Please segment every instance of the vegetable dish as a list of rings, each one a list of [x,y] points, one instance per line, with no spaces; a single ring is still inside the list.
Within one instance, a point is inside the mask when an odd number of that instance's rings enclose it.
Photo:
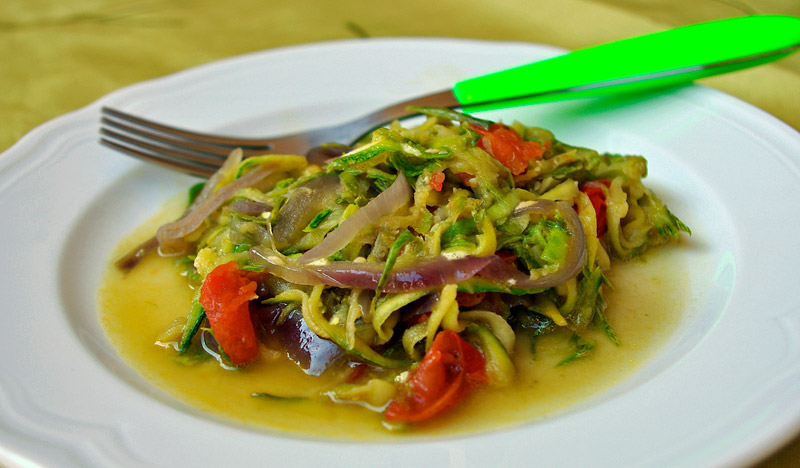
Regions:
[[[440,108],[417,108],[426,117],[421,124],[407,129],[398,122],[375,130],[351,148],[330,143],[308,155],[266,155],[243,159],[240,151],[234,151],[216,175],[190,189],[188,208],[180,219],[160,227],[155,236],[116,262],[119,269],[130,270],[149,252],[176,258],[195,297],[189,310],[169,325],[159,341],[179,355],[211,355],[223,368],[247,371],[266,349],[278,350],[310,376],[348,368],[347,378],[325,390],[323,397],[340,404],[356,403],[381,414],[387,427],[408,427],[434,420],[474,396],[477,388],[514,386],[515,368],[512,359],[518,337],[525,335],[535,347],[537,337],[567,329],[572,350],[558,363],[565,366],[592,353],[594,344],[585,331],[601,330],[605,339],[618,345],[619,339],[606,318],[604,290],[611,287],[606,274],[616,262],[629,260],[691,232],[642,182],[648,169],[644,157],[606,154],[565,144],[547,130],[516,123],[507,125]]]

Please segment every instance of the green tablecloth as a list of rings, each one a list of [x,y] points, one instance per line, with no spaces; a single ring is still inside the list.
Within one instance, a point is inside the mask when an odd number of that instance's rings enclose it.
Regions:
[[[109,92],[138,81],[168,74],[188,67],[247,52],[300,43],[366,36],[438,36],[538,42],[573,49],[696,22],[752,14],[784,14],[800,16],[800,0],[503,0],[495,1],[459,0],[401,0],[395,1],[323,0],[6,0],[0,2],[0,151],[5,150],[32,128],[54,117],[87,104]],[[800,53],[789,58],[755,69],[703,80],[705,84],[752,103],[800,130]],[[759,468],[800,467],[800,438],[763,463]]]

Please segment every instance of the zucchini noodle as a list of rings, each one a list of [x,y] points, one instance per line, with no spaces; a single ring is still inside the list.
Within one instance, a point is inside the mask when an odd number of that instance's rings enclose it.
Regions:
[[[451,330],[460,331],[460,326],[457,321],[459,310],[456,300],[457,286],[450,284],[443,287],[438,300],[436,304],[433,308],[427,325],[426,344],[426,349],[430,347],[436,334],[440,327]]]

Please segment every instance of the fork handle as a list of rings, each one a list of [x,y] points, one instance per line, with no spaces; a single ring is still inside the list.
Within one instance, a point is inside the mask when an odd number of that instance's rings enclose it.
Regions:
[[[691,82],[697,79],[742,69],[780,59],[800,48],[800,18],[789,16],[749,16],[692,25],[632,38],[575,51],[553,58],[458,82],[452,89],[457,101],[471,110],[518,105],[641,90]]]

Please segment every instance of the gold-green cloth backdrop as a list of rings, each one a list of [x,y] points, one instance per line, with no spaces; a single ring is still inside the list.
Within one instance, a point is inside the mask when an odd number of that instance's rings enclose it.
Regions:
[[[440,36],[539,42],[574,49],[690,23],[749,14],[800,14],[800,0],[494,0],[406,0],[386,1],[340,0],[6,0],[0,2],[0,151],[7,148],[33,127],[58,115],[80,107],[122,86],[233,55],[291,44],[364,36]],[[800,53],[777,63],[724,76],[706,79],[703,83],[750,102],[800,130]]]
[[[52,118],[85,105],[114,90],[136,82],[238,54],[293,44],[356,37],[419,36],[462,37],[493,40],[529,41],[574,49],[697,22],[754,14],[779,14],[800,16],[800,0],[401,0],[389,1],[335,0],[0,0],[0,151],[5,150],[32,128]],[[776,63],[705,80],[701,82],[749,102],[800,130],[800,53]],[[758,468],[800,467],[800,438],[793,442]]]

